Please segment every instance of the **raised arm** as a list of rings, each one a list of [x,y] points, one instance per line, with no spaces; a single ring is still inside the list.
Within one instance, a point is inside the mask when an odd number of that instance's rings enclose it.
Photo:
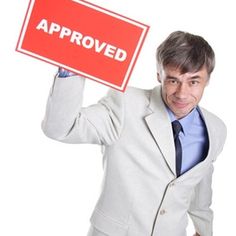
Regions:
[[[86,107],[82,107],[83,93],[85,78],[74,75],[66,78],[56,76],[48,98],[45,116],[42,122],[42,129],[46,136],[59,141],[67,143],[89,143],[109,145],[115,141],[119,136],[122,129],[124,113],[123,99],[124,99],[123,93],[114,90],[110,90],[107,95],[96,104]]]

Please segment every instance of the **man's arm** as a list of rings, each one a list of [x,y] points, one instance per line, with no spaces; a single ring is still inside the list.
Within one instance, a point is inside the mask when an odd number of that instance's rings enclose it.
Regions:
[[[112,90],[111,89],[107,96],[102,99],[96,104],[86,107],[82,107],[83,93],[85,78],[78,76],[74,76],[66,78],[63,78],[56,76],[48,98],[47,106],[45,116],[42,122],[42,129],[46,136],[56,140],[68,143],[89,143],[109,145],[118,138],[122,128],[124,112],[123,111],[123,93]]]
[[[211,165],[206,175],[196,187],[195,186],[194,192],[188,212],[192,220],[195,227],[196,233],[194,236],[212,236],[213,234],[213,212],[210,208],[212,200],[212,187],[211,189],[212,181],[213,165]]]

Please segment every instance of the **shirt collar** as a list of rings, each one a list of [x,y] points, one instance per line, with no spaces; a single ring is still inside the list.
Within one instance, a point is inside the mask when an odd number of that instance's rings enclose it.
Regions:
[[[189,127],[193,124],[195,117],[198,113],[196,106],[188,115],[178,120],[181,124],[183,129],[183,133],[186,134],[187,134],[188,130],[190,130]],[[177,119],[172,111],[166,106],[167,111],[169,115],[171,122],[172,122]]]

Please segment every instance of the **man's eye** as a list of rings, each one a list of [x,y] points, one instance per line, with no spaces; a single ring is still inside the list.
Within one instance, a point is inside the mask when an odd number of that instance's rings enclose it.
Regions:
[[[199,81],[191,81],[190,84],[193,85],[198,85],[199,83]]]
[[[169,82],[172,84],[177,84],[179,82],[176,80],[170,80]]]

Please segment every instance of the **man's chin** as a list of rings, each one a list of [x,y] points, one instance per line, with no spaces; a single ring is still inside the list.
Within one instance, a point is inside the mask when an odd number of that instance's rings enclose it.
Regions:
[[[190,113],[192,111],[189,109],[174,109],[171,111],[175,114],[176,118],[180,119],[184,117]]]

